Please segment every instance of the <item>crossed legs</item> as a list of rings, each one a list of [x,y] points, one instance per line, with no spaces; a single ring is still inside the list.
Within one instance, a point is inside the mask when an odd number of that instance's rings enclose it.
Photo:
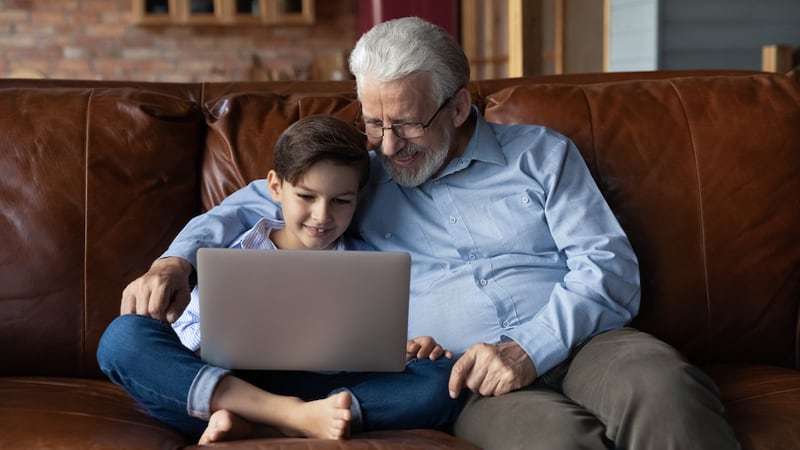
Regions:
[[[323,374],[308,372],[287,372],[231,371],[208,365],[182,345],[169,324],[142,316],[124,314],[111,323],[101,339],[97,355],[101,369],[112,381],[121,386],[157,419],[176,428],[189,437],[201,439],[203,443],[219,440],[276,434],[340,439],[350,431],[413,428],[442,428],[451,424],[460,410],[463,401],[448,398],[447,383],[453,362],[447,359],[410,361],[403,373],[353,373]]]

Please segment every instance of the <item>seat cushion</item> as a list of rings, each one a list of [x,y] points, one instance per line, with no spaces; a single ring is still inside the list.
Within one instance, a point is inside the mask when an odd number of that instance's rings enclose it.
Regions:
[[[0,448],[18,449],[39,448],[57,449],[66,448],[119,449],[161,449],[200,448],[169,427],[153,419],[120,388],[108,381],[70,378],[18,377],[0,377],[0,421],[3,425],[0,435]],[[363,433],[345,441],[293,438],[260,439],[220,443],[215,445],[225,448],[269,449],[388,449],[439,449],[472,450],[477,448],[445,433],[431,430],[404,430]]]
[[[214,444],[214,448],[230,449],[267,450],[306,450],[310,449],[319,450],[420,450],[441,449],[464,450],[475,450],[479,448],[444,433],[432,430],[398,430],[394,431],[382,431],[365,433],[354,436],[350,439],[338,441],[334,440],[291,438],[276,438],[226,442]],[[188,447],[188,449],[198,450],[207,447],[195,446]]]
[[[121,389],[107,381],[71,378],[17,377],[0,377],[0,420],[3,430],[0,434],[0,448],[47,448],[52,449],[69,448],[116,449],[122,448],[135,449],[171,449],[182,448],[189,443],[182,435],[152,418],[142,409]]]
[[[726,417],[734,428],[744,450],[785,449],[788,442],[800,443],[800,370],[766,366],[725,366],[704,367],[718,385],[726,410]]]

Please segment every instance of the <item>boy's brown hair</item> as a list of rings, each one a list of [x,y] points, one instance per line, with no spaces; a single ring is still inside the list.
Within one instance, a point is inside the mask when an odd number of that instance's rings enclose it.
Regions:
[[[281,135],[275,145],[274,169],[279,178],[293,185],[303,176],[310,167],[321,161],[329,161],[336,164],[356,168],[359,173],[359,189],[364,187],[369,177],[370,161],[364,136],[351,124],[331,115],[313,115],[299,120],[289,126]]]

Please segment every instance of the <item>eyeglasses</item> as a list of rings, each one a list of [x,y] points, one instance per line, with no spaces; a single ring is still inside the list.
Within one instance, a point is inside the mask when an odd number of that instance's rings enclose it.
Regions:
[[[398,138],[405,139],[415,139],[424,136],[426,129],[430,127],[432,123],[438,115],[454,97],[449,97],[440,106],[427,123],[397,123],[385,127],[378,123],[366,122],[359,120],[355,123],[358,129],[371,140],[376,141],[381,140],[384,136],[384,131],[391,129]]]

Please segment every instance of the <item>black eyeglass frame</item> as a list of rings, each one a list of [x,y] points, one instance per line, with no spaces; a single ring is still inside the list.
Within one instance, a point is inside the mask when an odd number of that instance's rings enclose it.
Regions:
[[[360,120],[357,121],[356,124],[360,132],[365,135],[369,139],[375,141],[382,140],[385,134],[385,130],[391,129],[395,136],[401,139],[417,139],[423,137],[427,129],[428,129],[439,114],[454,98],[454,95],[445,99],[427,123],[417,122],[393,124],[389,126],[376,126],[375,124],[369,125]],[[408,133],[403,131],[398,133],[398,129],[401,130],[408,126],[419,127],[420,134],[412,137],[407,137]],[[380,136],[371,136],[367,130],[368,128],[375,131],[380,130]]]

